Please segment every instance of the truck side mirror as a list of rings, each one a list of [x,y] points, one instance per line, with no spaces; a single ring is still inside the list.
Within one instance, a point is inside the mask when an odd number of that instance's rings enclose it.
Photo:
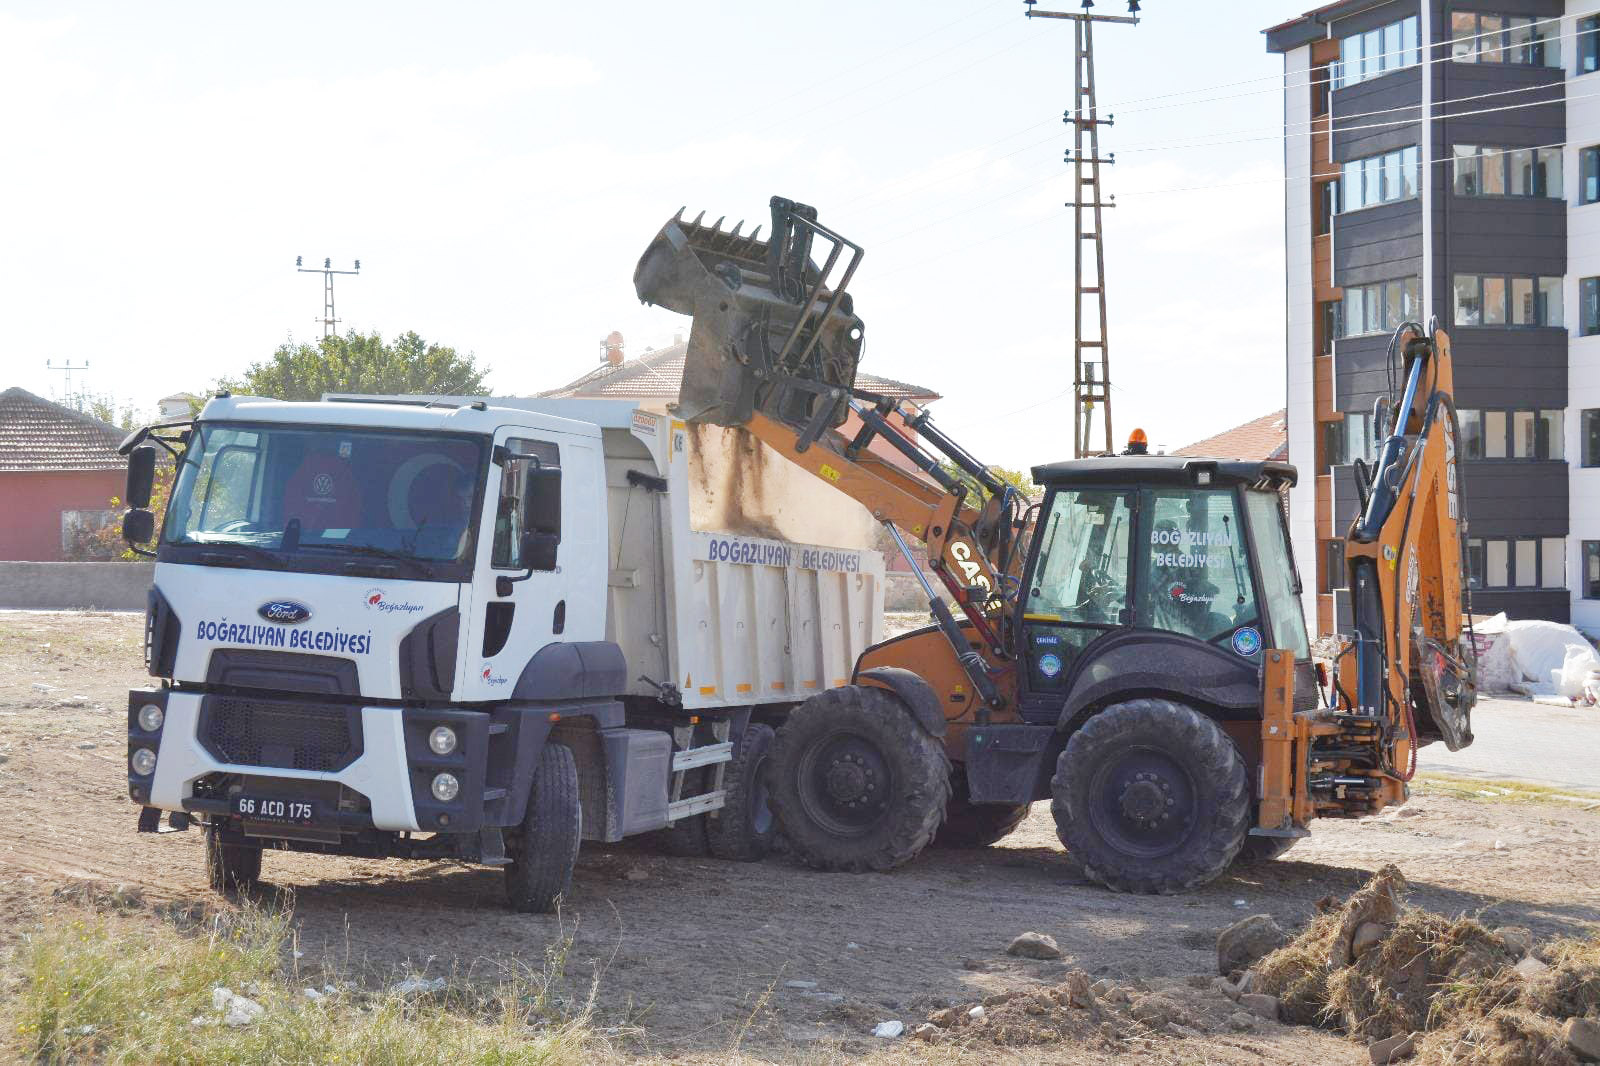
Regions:
[[[520,563],[530,571],[550,572],[556,570],[559,541],[559,537],[552,533],[530,530],[523,533],[520,546]]]
[[[527,472],[522,497],[522,529],[551,534],[559,544],[561,525],[561,469],[556,466],[533,465]]]
[[[144,445],[134,449],[129,456],[125,497],[128,505],[136,509],[143,509],[148,507],[151,500],[157,455],[155,447]],[[148,535],[142,540],[149,540]]]
[[[125,513],[122,524],[122,537],[125,542],[134,547],[148,543],[153,539],[155,531],[155,522],[153,512],[143,507],[137,507]]]

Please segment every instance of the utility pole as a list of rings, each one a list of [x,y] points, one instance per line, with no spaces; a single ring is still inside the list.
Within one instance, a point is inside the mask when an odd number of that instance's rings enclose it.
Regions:
[[[354,260],[354,270],[340,270],[331,268],[331,258],[325,258],[323,268],[303,268],[303,256],[297,256],[296,267],[299,272],[322,273],[325,279],[325,307],[322,322],[324,329],[323,338],[327,339],[336,335],[336,327],[340,320],[336,318],[334,298],[333,276],[337,274],[360,274],[360,260]]]
[[[1071,20],[1075,28],[1074,106],[1063,114],[1063,122],[1074,127],[1074,144],[1064,160],[1074,163],[1074,198],[1068,205],[1074,209],[1075,236],[1074,245],[1075,290],[1074,309],[1074,454],[1075,458],[1114,453],[1105,286],[1102,210],[1114,207],[1114,197],[1102,196],[1100,164],[1114,165],[1114,155],[1103,158],[1099,155],[1098,127],[1114,125],[1114,116],[1099,117],[1096,105],[1092,30],[1094,22],[1138,24],[1139,0],[1129,0],[1127,16],[1090,14],[1095,0],[1083,0],[1082,12],[1035,10],[1036,0],[1024,0],[1027,16]],[[1085,242],[1092,242],[1093,276],[1085,276]],[[1085,298],[1094,297],[1095,322],[1085,323]]]
[[[76,398],[72,388],[72,376],[74,372],[88,369],[89,363],[86,359],[76,366],[70,358],[58,364],[54,359],[47,359],[47,368],[54,371],[63,373],[65,378],[65,390],[64,399],[67,405],[77,406]]]

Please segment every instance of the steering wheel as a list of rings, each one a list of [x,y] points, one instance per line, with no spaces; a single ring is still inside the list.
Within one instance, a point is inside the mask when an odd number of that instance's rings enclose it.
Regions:
[[[253,524],[250,520],[241,518],[229,521],[221,525],[216,531],[220,533],[229,533],[253,531]]]

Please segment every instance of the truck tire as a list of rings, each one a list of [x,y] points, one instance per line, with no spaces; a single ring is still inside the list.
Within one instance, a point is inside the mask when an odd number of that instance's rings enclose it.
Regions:
[[[228,894],[253,891],[259,883],[262,865],[262,848],[224,842],[221,835],[221,826],[217,823],[207,824],[205,835],[205,859],[210,887],[216,891]]]
[[[879,688],[849,685],[822,692],[797,708],[777,733],[770,756],[769,784],[772,807],[788,843],[803,862],[817,869],[854,872],[888,870],[910,861],[931,841],[944,815],[950,793],[949,764],[940,742],[928,735],[895,696]]]
[[[701,814],[690,817],[679,819],[667,827],[653,832],[648,837],[649,842],[660,851],[671,856],[692,858],[705,857],[709,852],[707,837],[707,815]],[[704,793],[706,788],[706,772],[704,767],[697,767],[685,771],[681,798],[687,798]]]
[[[1264,837],[1247,835],[1244,845],[1235,861],[1236,865],[1245,865],[1275,860],[1280,857],[1294,846],[1298,838],[1286,837]]]
[[[571,749],[559,743],[547,743],[541,752],[534,773],[526,813],[519,831],[513,835],[511,861],[506,868],[506,888],[510,906],[518,912],[549,913],[570,887],[581,838],[581,814],[578,773]]]
[[[994,844],[1014,831],[1026,817],[1031,804],[975,804],[970,801],[968,782],[964,770],[958,768],[951,774],[951,795],[946,808],[945,817],[932,842],[934,848],[981,848]]]
[[[724,860],[751,862],[764,858],[771,852],[776,832],[776,822],[770,807],[768,776],[771,749],[776,735],[769,725],[752,722],[746,726],[724,775],[725,802],[720,810],[712,812],[706,820],[706,832],[711,855]]]
[[[1066,743],[1052,781],[1052,810],[1061,842],[1083,867],[1086,876],[1116,891],[1149,894],[1182,893],[1220,876],[1243,848],[1252,810],[1246,767],[1236,748],[1217,725],[1188,706],[1164,699],[1140,699],[1113,705],[1088,720]]]

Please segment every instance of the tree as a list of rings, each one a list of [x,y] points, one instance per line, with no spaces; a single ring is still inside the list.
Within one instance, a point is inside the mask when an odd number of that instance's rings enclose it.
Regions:
[[[1027,472],[1010,469],[995,465],[988,466],[990,472],[1019,491],[1028,500],[1037,499],[1040,491]],[[939,465],[943,471],[967,485],[969,490],[968,501],[974,506],[987,498],[987,494],[973,477],[948,460],[942,460]]]
[[[378,332],[363,335],[353,330],[342,337],[324,338],[318,345],[282,343],[269,359],[251,364],[241,377],[218,380],[217,387],[238,393],[292,401],[317,400],[327,392],[422,395],[486,395],[488,367],[479,367],[471,353],[461,355],[454,348],[427,341],[411,330],[386,343]]]

